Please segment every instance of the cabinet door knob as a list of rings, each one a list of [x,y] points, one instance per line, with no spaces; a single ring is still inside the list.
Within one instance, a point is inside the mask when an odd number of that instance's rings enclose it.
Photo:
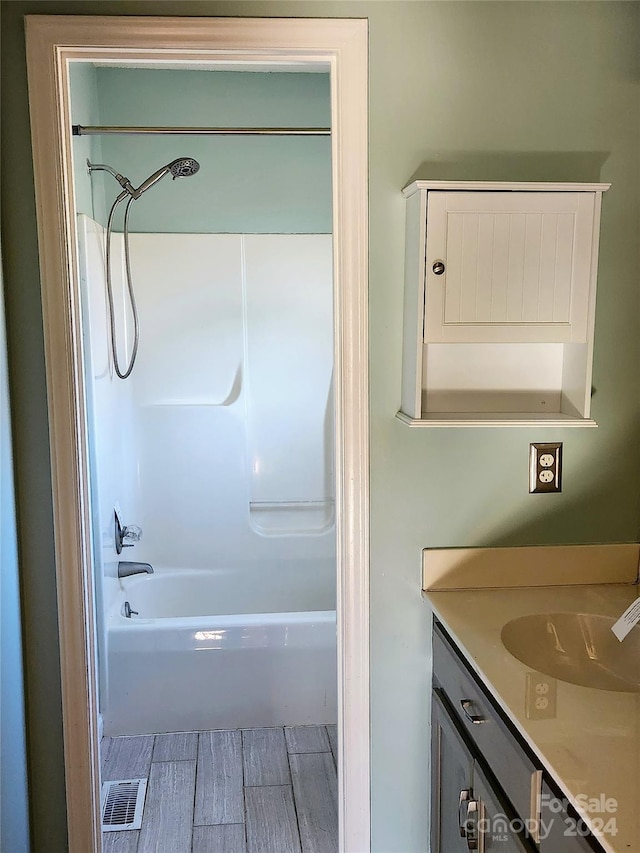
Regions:
[[[445,271],[445,265],[443,261],[435,261],[432,267],[432,270],[435,275],[442,275]]]

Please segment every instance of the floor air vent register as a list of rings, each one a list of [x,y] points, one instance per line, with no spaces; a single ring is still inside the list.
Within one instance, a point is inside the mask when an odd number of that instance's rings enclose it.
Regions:
[[[140,829],[142,820],[147,784],[147,778],[134,779],[105,782],[102,787],[102,832]]]

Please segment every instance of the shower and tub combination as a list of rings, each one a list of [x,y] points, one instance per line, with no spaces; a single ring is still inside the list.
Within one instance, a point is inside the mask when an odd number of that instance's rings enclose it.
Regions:
[[[290,576],[287,589],[252,589],[251,584],[239,594],[232,573],[215,569],[154,572],[152,576],[135,575],[122,582],[123,597],[139,615],[128,618],[117,600],[108,622],[108,665],[113,671],[104,721],[106,732],[145,734],[163,732],[280,726],[294,724],[336,723],[336,623],[333,596],[310,595],[301,578],[296,585]]]
[[[112,165],[88,163],[91,180],[101,171],[114,177],[122,188],[103,224],[86,213],[78,216],[79,249],[90,459],[93,540],[96,573],[101,712],[106,736],[246,727],[336,723],[337,710],[332,381],[332,247],[330,234],[202,233],[151,233],[130,229],[130,208],[165,176],[191,177],[202,167],[193,157],[178,157],[136,186]],[[122,228],[116,232],[116,210],[125,203]]]

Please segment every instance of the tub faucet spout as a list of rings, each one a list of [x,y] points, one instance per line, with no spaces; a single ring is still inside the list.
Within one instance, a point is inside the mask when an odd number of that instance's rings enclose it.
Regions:
[[[148,563],[131,561],[119,561],[118,566],[118,577],[122,578],[141,573],[153,573],[154,571],[153,567]]]

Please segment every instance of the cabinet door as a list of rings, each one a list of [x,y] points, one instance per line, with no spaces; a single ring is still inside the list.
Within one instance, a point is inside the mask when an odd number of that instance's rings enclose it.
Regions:
[[[473,758],[463,739],[448,714],[437,692],[433,690],[432,698],[432,853],[468,853],[467,839],[461,826],[467,803],[473,797],[472,788]]]
[[[453,192],[429,191],[428,196],[426,251],[426,295],[425,342],[510,343],[541,342],[586,342],[588,333],[594,228],[595,194],[586,192]]]
[[[502,802],[499,795],[490,785],[477,762],[473,771],[473,787],[475,808],[470,810],[468,832],[472,845],[475,837],[476,847],[470,847],[483,853],[530,853],[536,849],[530,840],[524,841],[518,832],[522,824]]]

